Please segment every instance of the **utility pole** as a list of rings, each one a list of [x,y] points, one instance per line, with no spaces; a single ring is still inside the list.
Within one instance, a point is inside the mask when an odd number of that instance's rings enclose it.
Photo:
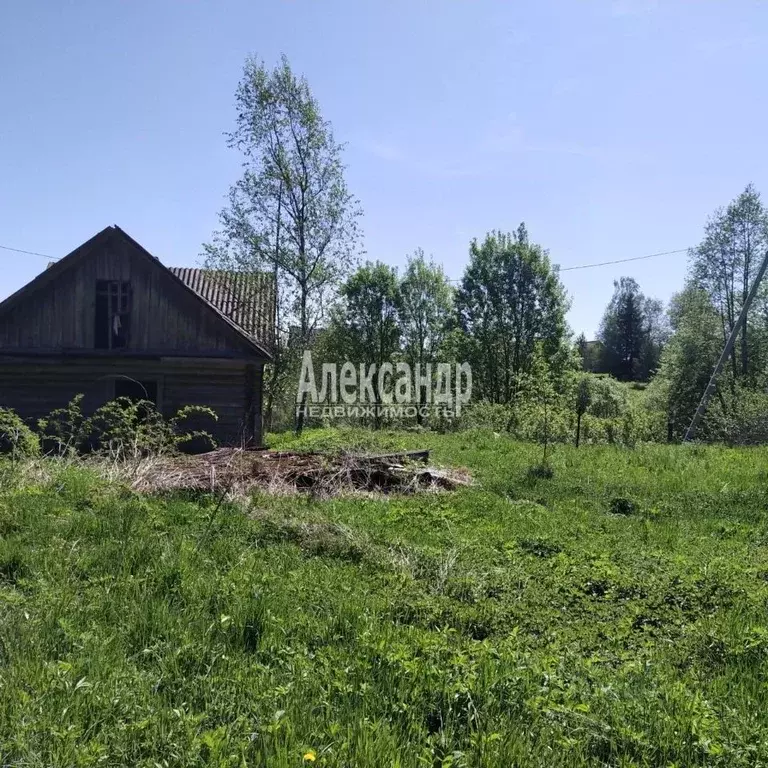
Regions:
[[[685,442],[694,439],[697,428],[706,411],[709,400],[715,389],[716,381],[733,350],[738,333],[746,323],[748,310],[757,293],[760,284],[768,268],[768,251],[767,251],[751,288],[744,302],[738,319],[734,325],[721,355],[715,367],[709,382],[703,394],[700,402],[684,437]]]

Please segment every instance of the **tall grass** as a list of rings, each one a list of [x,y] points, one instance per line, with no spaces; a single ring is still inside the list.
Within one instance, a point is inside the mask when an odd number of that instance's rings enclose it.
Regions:
[[[480,483],[452,494],[325,500],[255,495],[246,511],[206,496],[147,498],[131,493],[74,464],[7,469],[0,494],[0,762],[5,765],[300,766],[311,753],[317,766],[439,766],[758,765],[768,761],[768,626],[768,534],[766,474],[768,451],[666,446],[555,448],[551,480],[529,475],[540,449],[481,432],[457,435],[388,435],[382,447],[430,447],[436,461],[470,467]],[[282,435],[280,447],[332,447],[349,439],[328,431],[294,440]]]

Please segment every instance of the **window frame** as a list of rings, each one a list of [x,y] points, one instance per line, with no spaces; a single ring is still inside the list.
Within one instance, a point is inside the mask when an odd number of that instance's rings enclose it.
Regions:
[[[97,280],[95,287],[94,326],[94,348],[110,350],[124,349],[130,347],[133,300],[133,291],[130,281],[120,280]],[[113,324],[116,316],[120,321],[121,333],[115,334]]]

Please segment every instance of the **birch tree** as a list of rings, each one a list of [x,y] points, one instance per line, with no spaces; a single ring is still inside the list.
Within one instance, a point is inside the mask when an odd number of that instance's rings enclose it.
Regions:
[[[236,94],[237,115],[235,129],[227,135],[228,145],[242,154],[242,176],[230,189],[228,202],[220,214],[221,229],[204,249],[207,265],[249,271],[268,270],[275,275],[282,346],[309,347],[314,331],[327,319],[328,300],[355,263],[359,239],[359,204],[346,185],[342,156],[343,146],[335,140],[330,123],[325,120],[305,78],[294,73],[285,55],[272,71],[254,57],[247,60]],[[298,432],[304,424],[300,408],[295,424]]]
[[[691,275],[695,284],[707,292],[719,314],[720,326],[724,344],[734,327],[768,245],[768,214],[755,188],[750,183],[741,194],[724,209],[718,209],[706,224],[704,239],[691,253]],[[761,298],[750,310],[741,328],[738,344],[734,348],[731,358],[732,371],[736,379],[749,377],[756,368],[751,363],[751,354],[756,351],[752,336],[753,323],[765,320],[765,301]]]

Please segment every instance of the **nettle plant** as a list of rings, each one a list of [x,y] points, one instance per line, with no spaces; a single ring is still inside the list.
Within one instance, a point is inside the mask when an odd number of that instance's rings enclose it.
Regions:
[[[190,429],[189,422],[194,420],[199,423],[200,419],[218,421],[218,416],[211,408],[204,406],[185,406],[169,419],[164,418],[151,401],[121,397],[104,404],[88,418],[82,412],[82,395],[77,395],[66,407],[52,411],[46,418],[38,420],[44,453],[61,456],[94,453],[107,454],[119,459],[178,451],[197,452],[214,449],[218,445],[212,435],[204,429]]]

